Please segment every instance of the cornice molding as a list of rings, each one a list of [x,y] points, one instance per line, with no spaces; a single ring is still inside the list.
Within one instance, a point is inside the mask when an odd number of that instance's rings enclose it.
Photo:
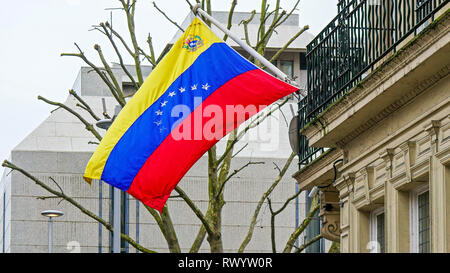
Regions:
[[[311,162],[309,165],[300,170],[296,172],[293,176],[298,182],[299,184],[304,185],[309,185],[308,180],[311,176],[317,173],[321,170],[328,168],[332,168],[333,161],[334,162],[343,156],[342,151],[338,149],[334,149],[321,157],[316,161]]]

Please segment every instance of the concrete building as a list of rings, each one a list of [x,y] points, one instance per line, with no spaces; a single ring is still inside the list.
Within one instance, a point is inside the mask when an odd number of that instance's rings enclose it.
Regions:
[[[47,252],[47,219],[40,215],[41,210],[56,209],[63,211],[65,215],[54,220],[54,252],[70,252],[78,245],[81,252],[111,252],[111,234],[102,226],[65,201],[46,197],[50,194],[19,173],[6,170],[1,180],[0,187],[1,234],[0,252]],[[57,109],[11,151],[10,161],[45,181],[50,187],[57,187],[49,177],[54,178],[65,193],[107,221],[111,221],[111,189],[107,184],[94,181],[91,186],[84,182],[82,176],[86,165],[96,146],[89,142],[96,141],[77,118],[62,109]],[[260,127],[265,129],[254,137],[246,140],[237,149],[248,142],[248,146],[233,160],[231,169],[238,169],[250,160],[266,162],[265,164],[250,166],[229,182],[225,192],[226,205],[223,211],[223,226],[222,233],[225,252],[235,252],[246,235],[253,212],[259,199],[279,173],[273,167],[273,162],[281,167],[291,152],[287,134],[287,123],[293,118],[288,104],[283,109],[284,117],[280,114],[266,120]],[[160,252],[168,252],[167,244],[152,217],[140,203],[130,197],[124,203],[123,231],[145,247]],[[92,106],[94,112],[101,116],[102,111],[102,98],[106,100],[107,112],[113,115],[116,102],[100,78],[87,67],[82,67],[73,87],[77,94]],[[200,222],[184,201],[174,198],[167,202],[183,253],[188,251],[200,227]],[[179,183],[201,210],[206,211],[208,202],[207,173],[207,158],[205,154]],[[276,64],[302,84],[306,76],[305,65],[303,61],[307,43],[311,41],[312,35],[305,32],[279,59]],[[288,237],[304,216],[304,194],[291,204],[277,218],[276,233],[279,244],[287,241]],[[252,240],[246,250],[250,252],[270,252],[270,211],[264,204]],[[269,45],[271,51],[277,50],[299,30],[298,15],[294,15],[282,25]],[[274,207],[278,207],[296,191],[296,182],[287,174],[272,195]],[[131,93],[129,80],[119,66],[114,66],[113,71],[122,86]],[[64,103],[75,109],[90,122],[95,122],[86,112],[77,107],[75,98],[69,96]],[[237,26],[241,19],[250,17],[250,13],[235,13],[232,31],[237,31],[243,26]],[[257,18],[249,25],[250,37],[255,35]],[[226,20],[225,13],[217,12],[213,15],[225,24]],[[123,251],[136,252],[134,248],[123,243]],[[200,251],[209,252],[209,246],[205,239]],[[287,173],[293,173],[297,167],[295,161]],[[145,76],[151,72],[150,67],[143,67]],[[222,152],[225,146],[220,142],[217,149]],[[290,105],[297,106],[293,99]],[[216,31],[220,38],[222,33]],[[235,46],[229,39],[230,45]]]
[[[322,233],[326,238],[340,243],[340,252],[450,252],[450,36],[450,1],[428,1],[343,0],[338,2],[338,15],[308,46],[308,98],[300,102],[302,121],[300,125],[301,147],[299,151],[300,169],[294,176],[297,180],[300,188],[310,190],[315,186],[321,187],[321,203]]]

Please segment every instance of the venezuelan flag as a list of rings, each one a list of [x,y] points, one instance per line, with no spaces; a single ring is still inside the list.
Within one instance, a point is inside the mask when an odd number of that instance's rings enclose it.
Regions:
[[[268,105],[298,89],[273,77],[255,66],[240,55],[220,39],[199,19],[195,18],[182,36],[152,72],[137,92],[121,111],[107,132],[88,163],[83,177],[89,182],[93,179],[100,179],[130,194],[150,207],[161,211],[171,192],[184,175],[200,157],[222,137],[233,130],[257,111],[250,114],[246,112],[245,117],[231,122],[217,115],[202,112],[209,106],[226,113],[228,106],[244,106],[236,109],[243,109],[248,106]],[[206,136],[202,126],[213,123],[216,137]]]

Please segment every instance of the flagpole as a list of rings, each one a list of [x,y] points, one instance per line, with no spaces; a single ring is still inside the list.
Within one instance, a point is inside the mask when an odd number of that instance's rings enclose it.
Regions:
[[[218,28],[227,35],[243,49],[256,59],[265,67],[281,79],[286,82],[297,87],[299,87],[297,83],[291,79],[284,73],[269,61],[250,46],[245,42],[237,37],[230,31],[206,12],[200,8],[201,4],[196,4],[193,9],[193,13],[197,16],[197,13],[201,15],[207,19]],[[300,94],[304,97],[306,94]]]

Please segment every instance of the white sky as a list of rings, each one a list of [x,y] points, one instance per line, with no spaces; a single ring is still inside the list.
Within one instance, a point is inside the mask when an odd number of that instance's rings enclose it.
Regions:
[[[10,151],[48,116],[53,107],[37,100],[37,96],[41,95],[53,100],[64,101],[72,85],[83,62],[76,57],[59,57],[61,52],[76,52],[74,41],[84,50],[86,55],[95,63],[99,63],[93,44],[98,43],[109,60],[116,61],[107,41],[100,32],[88,31],[92,25],[109,20],[111,13],[104,8],[120,7],[119,0],[22,0],[20,1],[3,1],[0,13],[0,163],[9,156]],[[157,56],[176,31],[176,27],[171,24],[153,8],[152,0],[139,0],[136,12],[136,32],[140,43],[144,49],[148,32],[152,35]],[[299,6],[300,24],[310,26],[310,33],[317,34],[336,14],[336,0],[302,0]],[[159,7],[180,24],[190,10],[184,0],[154,0]],[[238,0],[236,11],[260,10],[261,0]],[[113,27],[126,36],[126,26],[122,11],[116,9],[113,13]],[[232,0],[212,0],[213,10],[228,10]],[[294,5],[295,0],[281,0],[281,6],[288,10]],[[0,175],[4,172],[0,166]],[[273,8],[274,2],[269,0]],[[132,63],[129,58],[126,63]]]

